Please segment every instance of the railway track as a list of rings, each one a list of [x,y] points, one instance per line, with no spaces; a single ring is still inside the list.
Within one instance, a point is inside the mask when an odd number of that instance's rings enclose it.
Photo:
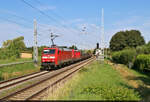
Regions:
[[[41,71],[43,72],[40,71],[38,72],[37,72],[26,75],[19,77],[11,79],[5,81],[1,81],[0,84],[0,90],[4,90],[10,87],[18,84],[31,79],[45,74],[50,72],[46,71]]]
[[[15,91],[19,91],[17,90],[22,89],[30,84],[34,83],[34,81],[38,81],[39,78],[43,76],[43,77],[48,74],[53,72],[43,71],[42,72],[40,71],[38,72],[37,72],[30,74],[19,77],[4,81],[0,82],[0,99],[3,98],[3,97],[13,93]],[[28,84],[28,85],[25,84],[29,83]]]
[[[51,88],[52,88],[52,92],[54,89],[51,87],[55,86],[55,85],[63,80],[64,80],[76,72],[83,66],[89,63],[94,59],[92,58],[90,58],[86,60],[80,62],[63,68],[55,71],[50,74],[45,75],[43,74],[44,77],[41,77],[39,81],[35,81],[35,83],[27,86],[27,87],[24,88],[16,91],[0,99],[3,100],[27,100],[38,99],[44,96],[41,95],[46,92],[45,91]]]

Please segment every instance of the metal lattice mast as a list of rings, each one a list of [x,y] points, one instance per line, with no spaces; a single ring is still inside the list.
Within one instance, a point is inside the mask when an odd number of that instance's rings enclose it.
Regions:
[[[35,19],[34,20],[34,56],[33,56],[34,58],[34,62],[37,66],[38,58],[38,53],[37,40],[37,23]]]
[[[104,60],[104,9],[102,7],[102,12],[101,25],[101,41],[100,44],[101,42],[102,54],[102,60]]]

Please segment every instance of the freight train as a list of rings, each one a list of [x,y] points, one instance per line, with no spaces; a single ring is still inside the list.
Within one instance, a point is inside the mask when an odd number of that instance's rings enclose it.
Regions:
[[[83,60],[91,57],[92,55],[88,53],[85,53],[81,51],[67,48],[60,47],[56,46],[51,46],[53,47],[44,48],[42,52],[41,59],[41,70],[47,70],[61,68],[63,66],[67,65]]]

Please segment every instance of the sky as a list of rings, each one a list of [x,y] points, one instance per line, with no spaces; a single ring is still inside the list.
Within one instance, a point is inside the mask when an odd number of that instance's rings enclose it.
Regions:
[[[37,29],[38,37],[37,35],[38,42],[38,46],[45,45],[50,46],[51,44],[50,37],[50,33],[60,35],[54,41],[56,45],[63,46],[68,46],[75,45],[79,48],[84,49],[88,49],[95,48],[98,41],[100,44],[101,31],[102,7],[104,10],[104,38],[105,46],[108,47],[112,36],[118,31],[122,31],[134,29],[140,31],[146,42],[150,41],[150,12],[149,14],[150,8],[150,0],[1,0],[0,7],[0,48],[3,42],[7,40],[13,39],[20,36],[24,36],[24,41],[27,47],[30,47],[34,45],[33,40],[34,42],[34,29],[33,22],[35,18],[37,22]]]

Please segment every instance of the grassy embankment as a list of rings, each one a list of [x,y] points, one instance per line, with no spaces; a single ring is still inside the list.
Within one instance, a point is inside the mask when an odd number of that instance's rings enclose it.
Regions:
[[[136,80],[139,84],[139,86],[137,90],[139,90],[140,93],[143,99],[146,100],[150,101],[150,73],[146,73],[133,70],[131,72],[135,74],[137,76],[132,80]]]
[[[127,68],[125,65],[121,65],[122,70],[125,70],[128,75],[126,78],[126,80],[130,83],[134,85],[132,86],[135,86],[135,85],[135,81],[137,85],[136,86],[136,87],[134,87],[138,92],[139,90],[139,92],[141,96],[143,101],[148,102],[150,101],[150,73],[145,71],[146,72],[142,71],[144,72],[138,70],[132,69]]]
[[[0,81],[4,80],[8,80],[8,79],[24,75],[31,73],[36,72],[40,70],[40,56],[39,58],[39,62],[37,67],[34,66],[34,63],[29,63],[14,65],[5,67],[1,67],[0,70]],[[3,63],[9,63],[18,62],[29,61],[33,59],[17,59],[15,60],[5,60],[1,62],[0,61],[0,65],[1,63],[5,64]]]
[[[74,76],[72,80],[68,81],[64,86],[56,91],[53,95],[49,95],[48,97],[44,98],[44,100],[66,100],[140,100],[141,98],[138,92],[136,91],[124,80],[122,78],[118,71],[117,71],[107,64],[100,64],[96,61],[91,64],[92,65],[87,66],[77,73],[76,76]]]
[[[0,64],[5,64],[18,62],[28,61],[32,61],[32,58],[19,58],[17,59],[12,59],[0,60]]]

